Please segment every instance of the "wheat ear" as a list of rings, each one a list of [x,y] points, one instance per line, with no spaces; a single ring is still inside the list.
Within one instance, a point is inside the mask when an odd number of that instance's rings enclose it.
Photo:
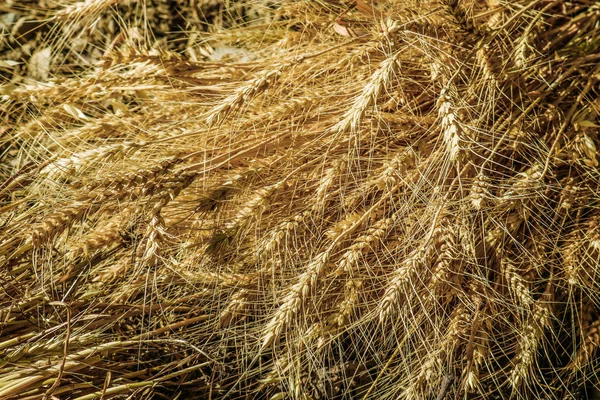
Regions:
[[[61,179],[67,176],[76,174],[84,170],[93,164],[102,161],[106,161],[118,156],[125,156],[147,144],[144,142],[124,142],[100,147],[79,152],[67,157],[56,160],[40,170],[40,174],[54,180]]]
[[[461,149],[460,145],[461,141],[461,134],[463,131],[460,121],[450,97],[447,89],[443,89],[438,100],[438,114],[441,119],[442,136],[446,146],[446,151],[451,161],[457,161]]]
[[[57,20],[76,19],[92,15],[96,15],[106,8],[118,3],[123,0],[86,0],[71,4],[61,9],[53,15]]]
[[[572,369],[582,369],[593,357],[600,345],[600,318],[591,324],[582,336],[582,342],[573,360],[569,366]]]
[[[426,251],[418,246],[402,261],[398,269],[394,271],[394,275],[388,284],[384,295],[378,306],[378,312],[380,321],[382,322],[392,315],[394,310],[402,299],[402,297],[407,295],[414,278],[420,269],[425,265],[426,259]]]
[[[550,316],[550,311],[548,305],[540,301],[533,304],[531,316],[519,341],[519,346],[513,369],[508,380],[513,388],[519,388],[522,383],[526,383],[532,373],[532,370],[543,335],[545,329],[549,327],[551,323]]]
[[[364,115],[370,107],[376,103],[384,87],[388,85],[392,78],[398,63],[399,52],[392,55],[381,62],[377,70],[372,75],[360,94],[353,102],[351,107],[344,114],[341,120],[331,128],[332,131],[340,133],[349,131],[356,132]]]
[[[314,288],[318,278],[322,276],[329,261],[330,253],[326,251],[319,254],[308,265],[306,271],[300,276],[298,280],[290,289],[288,295],[284,298],[283,303],[265,327],[264,331],[262,347],[267,347],[273,344],[280,336],[293,320],[310,294],[312,288]]]
[[[527,309],[534,303],[534,301],[527,283],[519,272],[515,262],[508,256],[503,256],[501,262],[501,267],[511,295],[517,300],[519,304]]]
[[[209,113],[206,120],[208,125],[211,126],[220,123],[231,113],[240,108],[243,104],[247,103],[274,84],[278,80],[281,75],[284,65],[280,66],[262,73],[259,77],[252,80],[239,88],[231,95],[226,98],[217,106],[212,109]]]
[[[219,327],[222,328],[229,326],[232,323],[239,317],[248,306],[248,300],[250,296],[248,289],[241,289],[232,296],[227,305],[221,312],[219,316]]]

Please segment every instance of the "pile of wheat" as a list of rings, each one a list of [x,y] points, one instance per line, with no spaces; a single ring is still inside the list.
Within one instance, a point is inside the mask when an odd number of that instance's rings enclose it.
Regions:
[[[600,369],[600,174],[597,151],[600,104],[600,5],[594,1],[416,0],[180,1],[89,0],[35,8],[34,47],[15,44],[1,62],[0,110],[0,398],[219,398],[312,399],[591,398],[597,394]],[[1,32],[16,42],[25,35],[22,24]],[[6,10],[23,10],[9,1]]]

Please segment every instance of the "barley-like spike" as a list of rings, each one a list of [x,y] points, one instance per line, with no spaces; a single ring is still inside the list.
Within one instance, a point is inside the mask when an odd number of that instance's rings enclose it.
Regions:
[[[519,346],[513,369],[509,378],[509,382],[513,388],[518,389],[521,384],[527,383],[530,379],[532,370],[543,335],[544,330],[551,326],[550,311],[547,304],[539,301],[533,304],[531,317],[525,326],[519,341]]]
[[[508,256],[503,256],[501,262],[501,268],[503,271],[509,290],[512,295],[518,302],[521,306],[528,310],[534,301],[529,289],[527,283],[519,273],[519,269],[516,262]]]
[[[206,119],[207,125],[212,126],[221,123],[228,115],[240,108],[244,104],[249,102],[258,95],[266,90],[276,82],[280,77],[285,65],[281,65],[273,69],[265,72],[258,77],[252,80],[239,88],[231,95],[226,98],[217,106],[210,111]]]
[[[75,202],[46,217],[43,222],[33,229],[31,235],[34,247],[38,247],[52,240],[67,230],[78,220],[82,218],[85,213],[95,210],[97,207],[87,203]]]
[[[482,169],[477,175],[474,180],[469,195],[470,202],[472,206],[475,210],[481,210],[492,197],[490,190],[491,186],[489,177],[485,175]]]
[[[356,239],[352,245],[346,249],[345,253],[341,257],[337,264],[336,274],[349,273],[354,269],[355,269],[361,257],[368,251],[374,251],[379,248],[381,242],[393,226],[394,221],[397,216],[397,214],[389,218],[385,218],[380,220],[375,223],[360,236]]]
[[[259,257],[265,257],[275,251],[282,242],[286,242],[292,234],[312,213],[312,210],[308,210],[295,215],[281,223],[269,233],[265,239],[257,246],[256,252]]]
[[[318,278],[322,276],[329,261],[330,254],[326,251],[316,256],[309,264],[306,269],[291,288],[276,312],[264,329],[262,344],[263,348],[272,345],[292,322],[315,286],[317,282]]]
[[[75,188],[81,188],[86,192],[91,192],[100,188],[107,189],[111,189],[116,191],[123,190],[127,190],[143,185],[152,180],[154,180],[163,175],[175,166],[183,161],[180,157],[171,157],[149,168],[142,168],[134,172],[111,174],[101,179],[93,179],[75,182],[70,185]]]
[[[239,319],[243,312],[248,306],[248,300],[250,296],[248,289],[241,289],[232,296],[227,305],[220,314],[219,319],[219,327],[224,328],[228,326],[234,322]]]
[[[245,206],[227,223],[225,227],[227,232],[232,232],[232,235],[237,233],[247,227],[252,220],[259,217],[263,210],[270,204],[273,199],[273,196],[277,194],[279,190],[286,187],[286,181],[281,181],[274,184],[258,190],[251,200],[247,202]]]
[[[392,278],[388,284],[384,295],[378,306],[379,312],[379,317],[380,321],[384,321],[393,314],[394,310],[404,296],[409,296],[409,291],[415,277],[426,263],[426,250],[416,247],[401,263],[398,269],[394,273]]]
[[[461,123],[454,106],[448,93],[447,89],[443,89],[438,100],[438,114],[441,121],[442,136],[446,146],[446,151],[450,161],[457,161],[462,150],[461,145],[461,137],[463,130]]]
[[[57,180],[74,174],[78,174],[88,168],[93,164],[101,161],[105,162],[118,156],[123,157],[130,154],[148,144],[144,142],[124,142],[91,149],[79,152],[67,157],[59,159],[49,164],[40,171],[40,174],[52,180]]]
[[[341,133],[349,131],[356,132],[364,115],[370,107],[374,105],[377,101],[383,88],[389,84],[397,67],[398,61],[399,53],[396,53],[381,62],[377,70],[375,71],[362,91],[354,100],[350,109],[345,112],[341,120],[331,128],[331,131]]]
[[[161,213],[155,213],[147,227],[145,238],[146,244],[140,261],[145,265],[151,266],[155,266],[160,256],[160,250],[166,236],[166,229],[164,221],[160,214]]]

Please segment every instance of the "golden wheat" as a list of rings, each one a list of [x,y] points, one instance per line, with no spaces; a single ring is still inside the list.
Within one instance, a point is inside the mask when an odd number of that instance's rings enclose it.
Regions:
[[[103,0],[45,2],[29,0],[1,5],[0,40],[0,117],[0,397],[11,399],[59,398],[261,398],[486,399],[594,398],[598,394],[600,311],[600,181],[598,154],[600,54],[598,5],[586,1],[356,0],[117,1]]]

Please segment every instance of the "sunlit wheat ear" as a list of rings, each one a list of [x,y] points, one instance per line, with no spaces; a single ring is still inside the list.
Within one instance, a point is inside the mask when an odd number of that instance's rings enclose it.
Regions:
[[[459,287],[463,277],[464,260],[461,260],[460,247],[457,235],[457,226],[452,227],[442,226],[437,231],[438,236],[439,252],[437,259],[433,264],[431,270],[431,278],[428,286],[431,292],[428,295],[428,300],[431,301],[443,303],[443,298],[447,298],[449,302],[457,293],[457,287]]]
[[[358,265],[361,258],[370,252],[374,252],[379,249],[382,241],[392,228],[397,215],[394,215],[390,218],[382,219],[376,222],[366,231],[358,237],[350,247],[348,247],[338,262],[336,270],[334,271],[336,274],[351,273]]]
[[[491,189],[490,178],[486,176],[482,169],[477,175],[473,181],[469,195],[469,199],[472,206],[475,210],[481,210],[492,197],[490,190]]]
[[[166,230],[164,222],[158,211],[152,217],[145,234],[145,248],[141,258],[141,262],[146,265],[153,266],[157,263],[158,257],[160,257],[160,251],[166,235]]]
[[[123,239],[122,231],[125,227],[127,222],[131,215],[131,209],[127,208],[115,216],[104,225],[98,226],[87,235],[83,237],[80,243],[78,243],[69,251],[68,258],[73,259],[81,256],[88,258],[98,251],[120,245]]]
[[[125,142],[100,147],[82,151],[65,158],[61,158],[49,164],[40,171],[40,174],[54,180],[74,175],[99,162],[107,162],[117,157],[124,157],[144,146],[147,143]]]
[[[83,1],[75,2],[67,6],[62,8],[53,15],[58,20],[73,19],[77,20],[90,15],[96,15],[109,7],[116,5],[124,0],[87,0]]]
[[[34,246],[38,247],[48,243],[60,235],[71,227],[75,223],[82,218],[85,213],[89,211],[94,207],[88,203],[76,202],[62,208],[61,210],[53,213],[48,216],[32,230],[31,236]]]
[[[585,235],[586,239],[589,240],[591,247],[597,251],[600,251],[600,214],[596,214],[591,216],[586,228]]]
[[[225,234],[229,236],[234,236],[240,233],[254,220],[260,217],[261,214],[281,189],[285,188],[287,184],[286,181],[281,181],[265,188],[259,189],[255,195],[245,204],[244,204],[242,209],[238,211],[232,219],[225,224]]]
[[[351,107],[345,112],[341,120],[331,128],[332,131],[341,133],[347,131],[356,132],[360,124],[362,118],[369,108],[377,102],[381,92],[390,82],[393,78],[396,68],[398,68],[398,58],[400,53],[396,53],[382,61],[378,68],[369,79],[362,91],[354,100]]]
[[[266,258],[270,256],[281,246],[286,246],[287,240],[291,238],[295,232],[313,212],[312,210],[308,210],[295,215],[282,222],[270,232],[268,234],[257,246],[256,252],[258,256]]]
[[[285,65],[281,65],[273,69],[262,73],[259,77],[252,80],[236,89],[234,93],[226,98],[218,105],[211,110],[208,115],[206,121],[209,126],[217,124],[223,121],[231,113],[235,111],[245,104],[249,102],[258,95],[266,90],[278,80],[281,75]]]
[[[334,161],[333,165],[324,172],[319,181],[319,183],[314,195],[315,201],[312,205],[312,209],[316,211],[317,210],[324,208],[324,203],[336,178],[339,178],[339,174],[343,171],[347,164],[346,158],[345,157],[338,160]]]
[[[387,285],[385,293],[378,306],[379,312],[379,318],[382,323],[394,314],[395,309],[397,308],[402,300],[410,301],[411,297],[412,285],[414,285],[414,280],[417,274],[422,271],[427,261],[427,251],[421,248],[417,248],[406,257],[400,264],[398,268],[394,271],[391,279]]]
[[[71,183],[72,188],[79,189],[86,194],[98,189],[111,190],[117,192],[125,190],[130,190],[136,187],[143,186],[165,174],[177,165],[183,161],[179,158],[175,157],[170,157],[157,164],[147,168],[141,168],[133,172],[105,174],[103,177],[95,178],[86,177]],[[82,198],[91,196],[81,195]]]
[[[271,346],[281,335],[293,321],[311,292],[315,287],[317,281],[324,273],[330,256],[329,252],[323,252],[315,257],[308,265],[306,269],[299,277],[294,285],[288,290],[288,294],[284,297],[283,302],[279,307],[274,315],[265,327],[262,342],[263,347]]]
[[[241,289],[232,296],[227,305],[220,314],[219,319],[219,327],[223,328],[234,322],[243,315],[248,306],[250,295],[248,289]]]
[[[463,303],[461,301],[452,312],[449,317],[449,320],[445,335],[441,342],[441,346],[440,347],[444,354],[444,356],[451,360],[455,351],[464,341],[468,336],[468,329],[471,315]]]
[[[340,302],[333,319],[335,324],[340,328],[343,328],[352,318],[355,309],[359,300],[360,291],[363,285],[363,281],[356,279],[351,279],[346,282],[343,300]]]
[[[438,102],[438,114],[441,121],[442,136],[446,147],[446,151],[450,160],[455,161],[458,159],[461,148],[461,136],[463,129],[460,124],[460,121],[453,103],[452,102],[447,90],[445,88],[441,93]]]
[[[494,90],[498,84],[496,74],[493,69],[492,61],[490,59],[489,50],[488,46],[484,45],[477,50],[476,54],[476,58],[479,64],[480,68],[482,72],[483,83],[490,86],[489,89]]]
[[[518,268],[514,260],[506,256],[501,259],[501,268],[503,271],[510,293],[520,305],[527,308],[532,305],[534,300],[528,287],[527,288],[527,283],[519,272]]]

